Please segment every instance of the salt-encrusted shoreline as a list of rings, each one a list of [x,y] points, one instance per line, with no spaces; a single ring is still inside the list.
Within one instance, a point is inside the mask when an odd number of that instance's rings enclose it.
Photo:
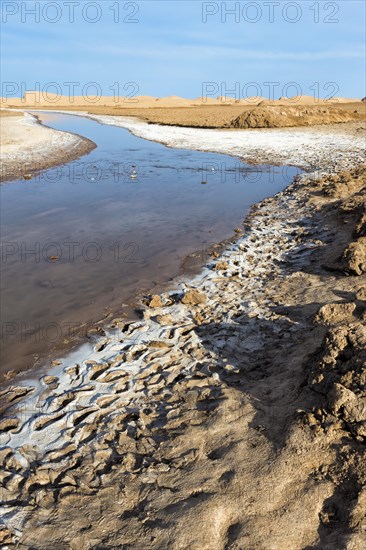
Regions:
[[[97,146],[90,140],[78,135],[53,129],[41,124],[36,116],[29,113],[19,114],[19,116],[1,117],[1,149],[0,182],[9,181],[35,173],[45,169],[72,161],[93,150]]]
[[[6,481],[3,496],[3,510],[9,537],[43,549],[42,541],[72,540],[73,548],[88,548],[91,540],[113,547],[127,543],[133,548],[164,548],[175,540],[177,547],[223,548],[225,537],[211,516],[220,501],[226,530],[239,521],[238,495],[216,484],[228,472],[219,468],[225,444],[239,437],[242,452],[229,459],[236,484],[243,483],[242,507],[253,507],[258,490],[263,492],[274,475],[280,486],[291,485],[280,518],[292,513],[291,532],[277,518],[270,535],[273,548],[302,548],[317,541],[317,517],[323,502],[332,495],[332,483],[307,482],[309,474],[296,467],[296,454],[311,456],[311,466],[317,465],[319,444],[329,446],[329,434],[314,442],[307,434],[294,455],[287,449],[282,463],[268,443],[267,437],[280,441],[286,420],[293,409],[295,380],[302,375],[302,360],[321,340],[323,332],[308,335],[310,321],[306,317],[292,317],[277,305],[287,301],[275,289],[303,291],[315,292],[313,302],[326,300],[334,285],[345,293],[351,281],[323,281],[320,275],[306,276],[312,254],[329,245],[327,229],[314,219],[316,208],[307,201],[314,180],[331,172],[355,168],[362,158],[363,136],[357,137],[357,124],[343,135],[313,129],[291,132],[285,130],[249,132],[236,147],[231,141],[242,137],[238,132],[222,138],[213,131],[193,130],[192,148],[229,153],[261,162],[280,162],[319,169],[300,177],[284,191],[254,207],[244,223],[244,235],[216,258],[211,258],[200,274],[187,281],[180,281],[175,291],[147,300],[142,321],[118,325],[113,335],[108,333],[93,348],[83,348],[56,365],[45,378],[17,386],[1,395],[6,404],[2,459],[8,471],[11,463],[14,471]],[[90,507],[101,500],[103,491],[114,504],[99,515],[99,536],[91,525],[85,534],[84,522],[74,519],[71,538],[62,519],[82,499]],[[183,501],[193,497],[192,483],[198,493],[217,496],[209,507],[205,530],[193,533],[194,514],[184,507],[173,513],[179,492]],[[266,533],[261,533],[259,514],[265,518],[267,529],[280,495],[272,495],[268,502],[258,502],[249,521],[250,547],[265,548]],[[162,140],[161,132],[170,128],[153,128],[137,121],[120,121],[129,130],[148,139]],[[155,510],[171,507],[174,529],[170,534],[159,529],[161,518],[150,526]],[[121,514],[121,510],[140,509],[146,485],[152,506],[140,529],[132,519],[141,512]],[[190,139],[184,128],[165,138],[171,146],[188,147]],[[60,517],[40,526],[36,516],[56,508]],[[304,527],[304,510],[311,515],[301,539],[299,529]],[[334,453],[323,450],[321,460],[333,460]],[[237,473],[242,455],[247,470]],[[252,423],[254,418],[263,413],[265,421]],[[184,471],[188,480],[177,483]],[[276,464],[276,473],[268,470],[271,463]],[[197,503],[205,512],[204,501]],[[148,538],[153,532],[155,543]],[[126,525],[133,531],[126,534]]]
[[[287,165],[293,165],[308,170],[321,169],[334,170],[347,169],[351,162],[356,163],[362,162],[365,149],[364,132],[348,131],[348,129],[364,127],[364,123],[335,124],[324,126],[316,126],[297,128],[233,130],[188,128],[150,124],[133,117],[102,115],[97,115],[82,111],[58,111],[56,113],[87,117],[104,124],[119,126],[126,129],[138,137],[158,142],[170,147],[192,149],[217,153],[238,157],[246,162],[251,162],[256,164]]]
[[[320,167],[330,169],[347,168],[350,161],[361,162],[365,147],[364,137],[361,133],[358,138],[354,135],[343,134],[340,127],[340,135],[334,132],[335,125],[324,127],[249,130],[239,131],[227,130],[183,128],[148,124],[142,121],[126,117],[87,115],[101,123],[121,126],[127,129],[137,136],[162,143],[168,146],[180,148],[187,148],[204,151],[226,154],[238,157],[248,162],[288,165],[293,165],[307,169],[313,169]],[[356,126],[363,125],[356,122]],[[337,154],[336,162],[333,158]]]

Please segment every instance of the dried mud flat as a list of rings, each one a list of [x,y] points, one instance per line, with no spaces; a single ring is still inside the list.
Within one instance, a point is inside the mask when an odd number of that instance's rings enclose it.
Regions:
[[[303,167],[317,164],[319,169],[297,177],[286,190],[252,208],[236,241],[223,251],[214,252],[202,273],[161,296],[147,296],[141,305],[143,319],[131,323],[115,320],[86,359],[82,351],[53,366],[40,382],[16,383],[2,392],[3,411],[1,460],[3,473],[1,542],[4,548],[71,549],[113,548],[194,550],[245,549],[364,549],[366,537],[366,466],[363,459],[366,433],[365,367],[366,363],[366,168],[361,163],[365,126],[357,123],[338,129],[339,144],[316,151],[307,146],[298,151],[296,139],[292,157],[301,158]],[[257,155],[257,162],[267,161],[263,152]]]
[[[4,111],[0,111],[1,145],[0,182],[15,180],[24,177],[29,180],[36,172],[74,160],[90,152],[95,148],[95,144],[89,139],[67,132],[63,132],[49,128],[39,123],[38,119],[31,114],[14,111]]]

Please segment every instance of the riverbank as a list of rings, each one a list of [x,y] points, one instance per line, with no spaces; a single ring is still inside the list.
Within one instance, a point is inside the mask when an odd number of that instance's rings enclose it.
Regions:
[[[19,541],[25,547],[87,548],[94,546],[142,548],[289,548],[323,547],[363,548],[365,534],[364,499],[365,468],[362,458],[365,437],[362,381],[364,376],[365,324],[365,170],[362,166],[365,126],[359,123],[324,129],[251,131],[237,134],[238,142],[224,132],[175,129],[163,136],[161,129],[133,121],[128,129],[173,146],[204,148],[262,162],[296,164],[310,170],[281,193],[257,205],[243,223],[242,236],[225,250],[214,252],[202,273],[189,280],[181,281],[171,293],[146,297],[141,304],[142,321],[127,324],[116,320],[114,332],[107,332],[92,350],[82,350],[54,366],[47,377],[16,386],[2,395],[5,411],[3,465],[5,471],[3,544]]]
[[[305,128],[276,128],[248,129],[244,131],[237,131],[221,129],[210,129],[169,126],[161,126],[130,117],[89,114],[83,111],[59,111],[68,114],[73,114],[77,116],[86,116],[103,124],[118,126],[126,129],[138,137],[161,143],[169,147],[207,151],[239,157],[242,161],[252,164],[291,165],[310,171],[327,169],[328,171],[346,169],[350,166],[357,165],[363,162],[365,149],[364,138],[366,123],[360,122],[353,122],[341,124],[317,125]]]
[[[0,181],[8,181],[21,178],[30,179],[36,173],[42,170],[65,163],[78,158],[90,152],[95,148],[95,144],[90,140],[74,134],[54,130],[40,124],[35,116],[28,113],[13,111],[0,111],[1,137],[1,148]]]

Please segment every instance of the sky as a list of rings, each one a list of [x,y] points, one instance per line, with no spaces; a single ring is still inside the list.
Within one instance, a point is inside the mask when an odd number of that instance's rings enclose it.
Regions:
[[[228,96],[239,98],[260,95],[272,98],[297,95],[365,97],[365,2],[361,0],[329,1],[300,0],[296,2],[282,1],[203,2],[195,0],[98,1],[13,1],[1,0],[1,56],[2,96],[20,96],[24,90],[41,89],[50,93],[129,96],[142,95],[164,96],[178,95],[186,98]]]

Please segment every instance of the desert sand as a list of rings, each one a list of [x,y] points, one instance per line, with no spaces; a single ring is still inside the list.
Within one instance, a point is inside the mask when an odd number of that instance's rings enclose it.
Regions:
[[[362,456],[365,448],[366,250],[366,213],[365,124],[361,122],[294,128],[235,131],[155,126],[129,117],[90,115],[101,122],[123,126],[138,135],[173,146],[225,152],[254,163],[294,164],[307,170],[284,191],[254,206],[231,245],[213,250],[203,271],[194,277],[176,281],[165,293],[141,297],[141,321],[129,322],[116,318],[94,343],[52,364],[46,372],[29,379],[15,380],[2,393],[4,419],[1,425],[4,447],[1,453],[3,472],[2,510],[5,519],[0,538],[4,547],[76,549],[102,548],[219,550],[304,548],[363,550],[365,545],[366,466]]]
[[[86,111],[91,114],[108,115],[133,116],[151,123],[178,126],[210,128],[241,128],[301,126],[347,122],[366,119],[366,103],[358,99],[345,98],[319,99],[309,96],[300,96],[270,100],[263,97],[254,97],[237,100],[228,97],[188,99],[175,96],[160,98],[149,96],[139,96],[128,98],[101,97],[92,102],[81,96],[76,97],[54,96],[29,92],[21,99],[8,99],[0,98],[0,105],[6,108],[49,109],[55,110]]]
[[[205,128],[232,128],[292,127],[347,122],[366,119],[366,103],[354,103],[342,104],[342,106],[330,105],[321,107],[312,105],[308,106],[276,106],[270,105],[266,106],[238,105],[216,105],[191,107],[159,108],[105,108],[96,107],[87,109],[90,114],[125,116],[133,116],[150,123],[174,126]],[[75,108],[76,112],[81,108]]]
[[[58,131],[39,124],[36,117],[28,113],[0,110],[0,144],[1,148],[0,181],[6,181],[23,177],[29,178],[38,171],[73,160],[89,152],[95,147],[94,143],[87,139],[67,132]]]
[[[11,110],[1,109],[0,112],[0,118],[13,117],[18,117],[23,116],[21,115],[25,113],[20,112],[22,111],[16,110]]]
[[[340,103],[359,103],[362,98],[350,98],[334,97],[326,99],[313,96],[303,95],[288,97],[281,97],[275,100],[260,96],[255,96],[238,99],[234,97],[226,96],[210,97],[210,93],[206,96],[192,99],[174,95],[165,97],[157,97],[146,95],[136,95],[132,93],[128,96],[94,96],[90,95],[78,96],[68,96],[58,95],[39,90],[26,92],[22,98],[2,97],[0,101],[2,107],[42,107],[55,108],[69,106],[111,107],[116,106],[131,108],[139,107],[144,108],[176,108],[211,105],[213,106],[244,105],[256,106],[265,104],[290,106],[295,105],[336,105]]]

